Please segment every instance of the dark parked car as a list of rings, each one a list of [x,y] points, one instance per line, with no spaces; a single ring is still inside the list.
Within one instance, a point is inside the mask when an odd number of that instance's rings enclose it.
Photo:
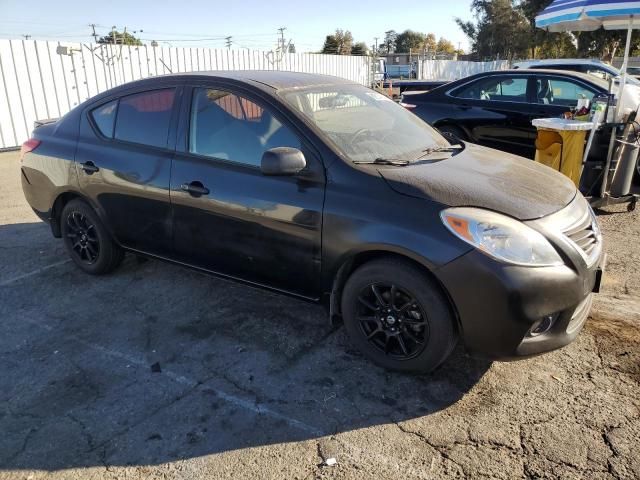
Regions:
[[[592,100],[594,96],[608,93],[608,83],[592,75],[568,71],[532,69],[515,69],[517,70],[485,72],[449,83],[425,93],[404,95],[403,101],[415,114],[440,130],[454,135],[462,139],[530,158],[534,158],[536,129],[530,122],[537,118],[558,117],[576,106],[580,97]],[[596,136],[589,160],[599,164],[606,155],[609,137],[606,132]]]
[[[597,222],[587,202],[568,179],[548,168],[520,158],[469,143],[455,148],[431,127],[384,96],[362,86],[332,77],[284,72],[215,72],[157,77],[120,86],[83,103],[55,123],[40,126],[24,145],[21,163],[23,189],[29,204],[63,242],[77,267],[91,274],[107,273],[117,267],[126,252],[158,258],[327,305],[332,317],[342,317],[351,340],[370,358],[384,367],[408,371],[427,371],[442,363],[460,337],[470,349],[495,357],[520,357],[550,350],[572,342],[582,327],[599,284],[602,242]]]

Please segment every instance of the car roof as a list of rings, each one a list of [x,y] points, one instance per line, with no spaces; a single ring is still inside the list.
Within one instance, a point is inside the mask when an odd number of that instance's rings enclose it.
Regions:
[[[609,64],[598,59],[542,59],[538,60],[528,60],[514,63],[513,66],[538,65],[554,65],[552,64],[561,65],[582,64],[591,65],[597,65],[611,67],[613,68],[613,66]]]
[[[521,69],[511,69],[507,70],[499,70],[478,74],[474,76],[479,78],[484,75],[489,73],[494,74],[502,74],[535,75],[546,74],[571,77],[590,83],[594,84],[604,89],[608,89],[608,83],[604,80],[598,78],[593,75],[586,73],[562,70],[546,69],[537,69],[533,70]]]
[[[294,88],[302,88],[323,85],[350,84],[357,84],[355,82],[339,77],[309,73],[265,70],[235,70],[231,71],[201,71],[163,75],[140,80],[134,83],[154,83],[154,81],[162,79],[186,79],[190,80],[199,79],[213,79],[230,80],[251,83],[257,83],[272,89],[278,90]]]

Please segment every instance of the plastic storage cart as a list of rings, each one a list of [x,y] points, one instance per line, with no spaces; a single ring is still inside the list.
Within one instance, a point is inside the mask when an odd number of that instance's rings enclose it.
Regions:
[[[593,124],[589,122],[556,118],[533,119],[532,123],[537,129],[536,149],[535,160],[552,168],[562,173],[571,179],[578,188],[580,180],[586,132],[593,128]]]

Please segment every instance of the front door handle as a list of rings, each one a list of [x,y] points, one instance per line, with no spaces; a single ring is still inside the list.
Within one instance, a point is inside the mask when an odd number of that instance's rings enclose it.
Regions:
[[[83,171],[89,175],[99,171],[99,167],[98,167],[92,162],[91,161],[87,161],[87,162],[81,164],[81,167]]]
[[[204,195],[208,195],[211,191],[198,181],[194,181],[189,183],[183,183],[180,187],[180,189],[194,196],[198,197]]]

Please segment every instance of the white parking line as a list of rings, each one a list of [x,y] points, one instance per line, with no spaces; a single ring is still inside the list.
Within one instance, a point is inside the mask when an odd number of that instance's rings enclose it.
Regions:
[[[20,280],[36,275],[42,272],[50,269],[70,262],[72,259],[68,259],[48,265],[27,273],[14,277],[4,281],[0,282],[0,287],[9,285]]]
[[[323,436],[324,434],[321,430],[296,419],[287,416],[262,405],[244,399],[228,393],[220,389],[212,387],[166,369],[163,366],[162,373],[174,381],[187,386],[191,388],[198,387],[206,388],[213,391],[217,396],[234,405],[251,411],[257,414],[261,414],[285,422],[290,426],[316,436]],[[77,342],[88,348],[107,356],[123,360],[130,364],[147,369],[149,368],[148,362],[130,355],[89,342],[81,338],[71,334],[65,334],[63,338]],[[55,329],[49,325],[26,318],[21,320],[48,331],[54,331]]]

